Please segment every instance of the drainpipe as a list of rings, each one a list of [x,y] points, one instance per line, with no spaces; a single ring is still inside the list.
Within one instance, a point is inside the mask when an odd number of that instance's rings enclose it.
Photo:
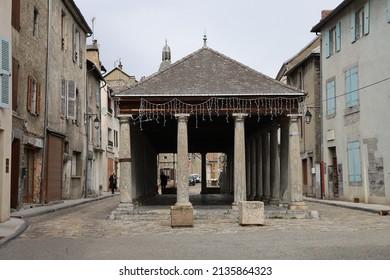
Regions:
[[[50,49],[51,27],[50,29],[51,23],[51,13],[52,15],[51,8],[52,0],[47,0],[48,10],[47,34],[47,42],[46,65],[46,71],[45,100],[45,104],[44,109],[45,107],[44,120],[44,134],[43,147],[42,164],[41,173],[40,196],[40,202],[43,203],[46,199],[46,190],[47,162],[46,164],[47,158],[47,154],[48,132],[47,134],[48,128],[48,92],[49,88],[50,64],[51,66],[50,59]]]
[[[323,133],[323,126],[324,118],[323,109],[322,88],[323,90],[322,84],[323,72],[322,67],[323,69],[322,57],[323,53],[322,42],[322,38],[321,33],[316,32],[316,35],[320,37],[320,105],[320,115],[321,119],[320,124],[320,155],[321,163],[320,161],[321,179],[321,184],[320,188],[321,194],[321,199],[325,199],[325,168],[324,157],[323,138],[324,138]]]

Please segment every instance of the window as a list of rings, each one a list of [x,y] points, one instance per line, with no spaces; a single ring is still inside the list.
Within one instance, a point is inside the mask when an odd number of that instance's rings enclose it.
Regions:
[[[118,148],[119,146],[119,135],[118,131],[114,130],[114,147]]]
[[[386,1],[388,2],[387,7],[387,18],[389,24],[390,22],[390,0]]]
[[[68,119],[73,119],[75,120],[77,116],[76,101],[76,93],[77,91],[75,82],[70,80],[68,81],[64,79],[62,80],[61,101],[61,116]]]
[[[63,11],[62,10],[61,17],[61,48],[63,52],[65,49],[65,38],[66,34],[65,30],[66,24],[66,13]]]
[[[99,107],[100,103],[100,81],[98,80],[96,80],[95,87],[96,104],[96,107],[99,108],[100,106]]]
[[[357,40],[361,38],[369,33],[369,2],[367,2],[364,6],[351,15],[351,42],[353,43]]]
[[[1,39],[0,40],[0,107],[7,108],[11,107],[10,106],[10,53],[10,44],[7,40]]]
[[[83,64],[82,55],[82,48],[81,35],[80,30],[75,27],[73,27],[73,62],[77,64],[82,68],[82,62]]]
[[[109,147],[113,147],[114,144],[113,141],[114,138],[113,131],[112,129],[108,128],[108,145]]]
[[[352,183],[361,183],[362,179],[361,177],[360,156],[360,145],[359,141],[352,141],[354,142],[349,142],[347,147],[348,153],[348,157],[349,177],[349,182]]]
[[[36,78],[30,75],[28,77],[27,104],[27,109],[31,114],[38,115],[40,114],[40,84],[36,79]]]
[[[79,152],[75,152],[74,150],[72,160],[71,173],[73,177],[77,176],[77,177],[81,176],[81,153]]]
[[[33,35],[34,37],[38,37],[38,27],[39,13],[37,9],[35,8],[34,7],[34,11],[33,26]]]
[[[334,26],[329,30],[330,31],[325,32],[325,46],[326,56],[327,58],[340,51],[341,49],[341,23],[339,22]]]
[[[336,112],[335,93],[335,80],[332,80],[327,82],[327,115],[328,117],[332,117],[334,116]]]
[[[353,107],[358,105],[358,68],[357,66],[347,70],[345,73],[345,84],[346,100],[346,104],[347,108]]]
[[[12,0],[12,8],[11,23],[14,28],[18,31],[20,31],[21,26],[20,25],[20,0]]]

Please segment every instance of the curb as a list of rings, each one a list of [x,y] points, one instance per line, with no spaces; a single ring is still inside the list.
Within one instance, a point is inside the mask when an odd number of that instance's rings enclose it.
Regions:
[[[20,220],[23,220],[23,223],[17,228],[15,232],[11,234],[0,240],[0,248],[7,244],[9,242],[13,239],[17,237],[21,234],[28,228],[29,224],[26,220],[22,219]]]

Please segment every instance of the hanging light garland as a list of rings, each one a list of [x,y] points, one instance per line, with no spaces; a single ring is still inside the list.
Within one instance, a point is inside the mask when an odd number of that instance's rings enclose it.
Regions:
[[[135,122],[139,122],[142,130],[142,122],[155,121],[159,123],[162,118],[164,127],[168,118],[173,119],[176,114],[188,114],[195,117],[196,127],[198,127],[198,119],[201,118],[204,122],[207,116],[208,120],[213,122],[213,116],[225,115],[228,124],[229,118],[235,113],[239,113],[248,114],[248,117],[252,117],[253,113],[256,112],[258,123],[262,116],[270,116],[271,120],[277,116],[295,113],[303,114],[305,105],[304,102],[304,97],[263,97],[248,99],[233,97],[222,98],[218,97],[213,97],[203,102],[196,104],[186,103],[176,98],[164,103],[153,103],[141,97],[138,117],[133,119]]]

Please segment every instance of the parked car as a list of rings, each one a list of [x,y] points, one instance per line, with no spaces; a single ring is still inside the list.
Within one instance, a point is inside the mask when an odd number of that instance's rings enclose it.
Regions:
[[[189,183],[189,186],[195,186],[195,177],[191,175],[187,178],[189,178],[189,182],[188,180]]]
[[[195,183],[200,183],[201,181],[201,176],[200,178],[199,174],[198,174],[194,173],[196,174],[191,174],[191,177],[192,175],[195,179]]]

